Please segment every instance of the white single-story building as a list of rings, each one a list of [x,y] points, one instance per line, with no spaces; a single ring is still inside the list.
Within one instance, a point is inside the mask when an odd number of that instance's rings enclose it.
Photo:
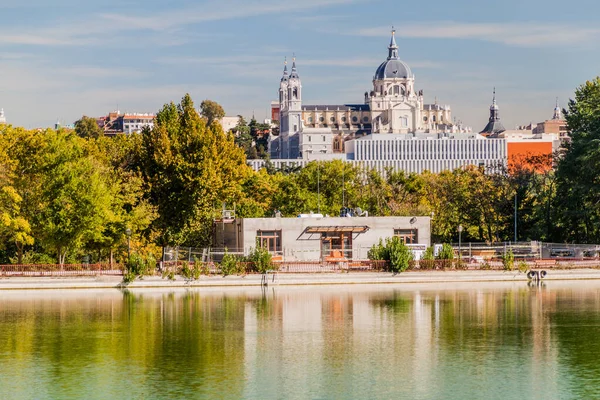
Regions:
[[[319,214],[308,214],[293,218],[274,217],[270,218],[238,218],[216,222],[214,227],[213,248],[218,249],[226,248],[231,252],[247,254],[258,245],[268,249],[273,255],[275,260],[294,261],[317,261],[366,260],[369,249],[383,239],[399,236],[406,244],[421,248],[431,245],[431,232],[430,217],[421,216],[409,217],[324,217]]]

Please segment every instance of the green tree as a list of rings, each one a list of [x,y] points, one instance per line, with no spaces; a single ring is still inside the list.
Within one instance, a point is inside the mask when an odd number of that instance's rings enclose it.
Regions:
[[[582,243],[597,243],[600,239],[600,191],[597,184],[600,179],[600,76],[593,80],[589,81],[577,88],[574,99],[569,102],[566,118],[572,142],[566,144],[566,150],[564,154],[559,160],[556,175],[556,196],[554,217],[558,235],[557,239]]]
[[[207,122],[209,126],[215,121],[219,121],[225,116],[225,112],[222,106],[216,102],[211,100],[203,100],[200,106],[201,112],[202,117],[206,118]]]
[[[102,232],[105,222],[113,220],[114,215],[111,209],[111,202],[115,195],[114,187],[109,186],[105,178],[105,166],[87,153],[83,142],[69,133],[46,131],[47,143],[44,153],[41,198],[43,205],[37,217],[37,222],[42,241],[57,254],[59,264],[64,264],[66,256],[69,250],[77,249],[87,241],[96,239]]]
[[[207,125],[206,121],[196,113],[192,99],[186,94],[179,105],[172,103],[165,105],[157,115],[154,129],[145,129],[142,133],[137,160],[144,182],[147,198],[158,214],[152,225],[158,233],[158,242],[162,245],[178,245],[189,244],[196,247],[210,243],[212,222],[223,202],[233,203],[242,198],[242,183],[250,173],[242,150],[234,144],[233,135],[224,133],[220,124]]]
[[[75,131],[78,136],[84,138],[98,138],[103,136],[103,131],[98,125],[95,118],[84,116],[75,123]]]

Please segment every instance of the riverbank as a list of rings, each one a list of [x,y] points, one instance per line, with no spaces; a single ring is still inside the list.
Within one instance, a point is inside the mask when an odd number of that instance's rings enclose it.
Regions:
[[[501,282],[528,281],[527,277],[524,273],[504,271],[486,270],[452,270],[450,271],[410,271],[399,274],[362,272],[352,273],[312,273],[306,274],[282,273],[268,276],[268,285],[273,286],[339,285],[384,284],[448,283],[483,282]],[[121,276],[69,277],[0,277],[0,290],[65,289],[103,289],[126,288],[130,289],[147,288],[206,287],[237,287],[262,286],[262,275],[248,275],[243,277],[237,276],[203,276],[198,280],[189,282],[179,277],[174,280],[163,279],[159,277],[146,277],[123,286]],[[600,270],[594,269],[566,269],[564,270],[548,270],[548,274],[543,281],[580,280],[587,280],[600,279]]]

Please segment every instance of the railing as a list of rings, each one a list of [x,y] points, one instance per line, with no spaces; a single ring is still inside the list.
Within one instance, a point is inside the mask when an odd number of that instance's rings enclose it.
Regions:
[[[385,271],[387,266],[387,261],[367,261],[340,261],[332,262],[310,261],[279,261],[273,262],[273,269],[281,273],[310,273],[364,271]],[[180,275],[186,263],[189,268],[198,269],[202,274],[206,275],[221,274],[222,272],[219,263],[209,262],[188,263],[184,261],[163,262],[159,267],[162,273],[170,271]],[[238,262],[238,274],[247,274],[258,273],[253,262]]]
[[[60,276],[83,276],[112,275],[119,276],[123,275],[123,266],[119,264],[66,264],[62,265],[56,264],[15,264],[13,265],[0,265],[0,276],[25,276],[29,277]]]

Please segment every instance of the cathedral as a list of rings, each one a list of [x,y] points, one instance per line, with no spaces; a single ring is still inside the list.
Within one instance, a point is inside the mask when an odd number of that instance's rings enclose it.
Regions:
[[[369,135],[430,133],[435,134],[466,132],[464,128],[453,123],[450,105],[425,104],[423,91],[415,89],[415,77],[408,65],[400,59],[394,31],[392,31],[387,58],[376,70],[373,78],[371,90],[364,92],[364,104],[322,105],[302,105],[302,84],[294,57],[290,72],[286,62],[280,83],[279,94],[279,110],[280,132],[278,136],[271,136],[269,146],[271,159],[315,159],[343,153],[347,141]]]

